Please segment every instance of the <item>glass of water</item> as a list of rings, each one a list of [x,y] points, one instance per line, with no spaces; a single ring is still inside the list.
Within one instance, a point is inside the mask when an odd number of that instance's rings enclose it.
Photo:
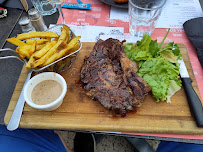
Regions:
[[[53,3],[52,3],[48,0],[31,0],[31,1],[36,9],[39,11],[42,16],[51,15],[56,12],[57,9]]]
[[[129,0],[129,30],[132,35],[138,37],[142,37],[143,35],[143,33],[148,33],[146,34],[151,35],[154,30],[158,19],[161,13],[163,7],[166,1],[167,0]]]
[[[57,7],[60,15],[61,21],[62,24],[66,24],[64,16],[62,9],[62,3],[66,0],[49,0],[51,3],[56,4]]]

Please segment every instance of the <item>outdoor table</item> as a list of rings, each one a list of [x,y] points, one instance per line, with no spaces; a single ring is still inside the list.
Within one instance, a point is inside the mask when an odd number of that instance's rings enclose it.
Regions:
[[[4,126],[4,116],[6,112],[8,106],[17,82],[23,66],[23,63],[17,60],[0,60],[0,92],[0,98],[1,96],[0,105],[1,103],[0,110],[0,124]],[[10,48],[15,49],[15,46],[8,43],[6,41],[7,38],[15,36],[20,33],[21,33],[21,29],[19,25],[18,26],[18,22],[21,16],[26,15],[26,12],[22,10],[8,8],[8,17],[6,18],[0,19],[0,48]],[[102,133],[107,134],[123,136],[130,136],[138,138],[151,139],[159,140],[174,141],[179,142],[194,143],[203,144],[203,140],[197,136],[193,139],[192,140],[193,136],[188,138],[184,135],[179,135],[175,136],[171,135],[163,136],[161,134],[156,136],[152,134],[141,134],[143,133],[137,134],[132,133],[124,134],[126,133],[106,132],[99,132],[98,130],[98,133]],[[53,15],[44,17],[45,22],[48,26],[51,24],[56,24],[57,22],[58,16],[58,12]],[[0,56],[9,55],[7,54],[11,55],[14,53],[10,52],[1,52]]]

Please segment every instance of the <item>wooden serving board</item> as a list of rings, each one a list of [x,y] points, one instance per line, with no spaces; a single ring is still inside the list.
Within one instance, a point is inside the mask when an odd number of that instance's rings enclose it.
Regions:
[[[49,112],[38,110],[32,108],[26,104],[25,105],[20,123],[20,127],[25,128],[39,128],[54,129],[77,130],[100,131],[128,132],[157,133],[187,134],[203,134],[203,128],[198,128],[190,112],[186,96],[183,88],[174,95],[171,100],[171,104],[164,102],[156,103],[154,98],[152,98],[151,94],[147,95],[142,106],[138,108],[135,112],[128,113],[126,117],[112,117],[111,112],[105,109],[96,101],[94,101],[87,96],[79,83],[80,75],[80,69],[85,56],[88,56],[95,43],[83,43],[83,46],[76,60],[70,69],[60,74],[65,78],[68,85],[68,90],[63,103],[56,111]],[[24,67],[22,71],[17,84],[8,108],[4,119],[7,126],[14,109],[28,72],[28,70]],[[188,70],[189,74],[193,81],[193,86],[198,95],[199,94],[197,86],[186,50],[183,44],[179,44],[182,55]]]

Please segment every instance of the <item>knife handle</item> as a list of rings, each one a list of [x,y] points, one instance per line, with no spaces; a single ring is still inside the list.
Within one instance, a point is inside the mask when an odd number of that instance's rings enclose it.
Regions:
[[[182,78],[182,81],[185,92],[187,97],[191,112],[193,115],[195,119],[196,123],[198,127],[203,127],[203,109],[202,104],[199,98],[193,88],[191,84],[192,82],[193,81],[189,78]]]
[[[25,101],[24,94],[24,90],[25,86],[30,79],[32,72],[31,70],[28,74],[24,84],[18,100],[14,110],[7,126],[7,129],[10,131],[12,131],[18,128],[20,121],[24,106]]]

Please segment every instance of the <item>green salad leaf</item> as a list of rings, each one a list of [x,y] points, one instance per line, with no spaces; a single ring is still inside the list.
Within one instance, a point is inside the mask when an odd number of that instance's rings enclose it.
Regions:
[[[164,50],[166,51],[162,51],[160,54],[160,56],[161,56],[167,60],[172,63],[176,63],[177,62],[177,58],[173,53],[173,52],[169,50]]]
[[[170,98],[178,91],[181,89],[181,86],[177,84],[174,80],[170,80],[170,82],[168,92],[167,98],[166,102],[169,103],[171,102]]]
[[[178,45],[173,42],[169,42],[166,47],[165,47],[159,50],[161,51],[159,51],[160,53],[166,50],[171,50],[176,57],[180,58],[181,56],[180,51]]]
[[[152,57],[156,57],[158,55],[159,49],[158,45],[157,40],[152,41],[154,40],[152,40],[150,43],[149,49],[152,56]]]
[[[151,56],[151,54],[149,50],[150,50],[149,47],[151,41],[151,37],[149,35],[145,34],[142,39],[142,40],[137,42],[137,46],[135,48],[134,45],[132,43],[128,44],[124,44],[124,49],[127,56],[132,60],[138,61],[142,60],[146,60],[150,58]]]
[[[161,47],[168,34],[170,30],[171,29],[169,29],[166,35],[160,44],[157,43],[157,40],[152,40],[150,36],[146,34],[145,33],[141,41],[138,41],[136,45],[132,43],[124,44],[124,46],[125,54],[132,60],[137,61],[137,62],[139,66],[138,75],[142,77],[148,84],[152,89],[152,94],[157,100],[157,102],[167,100],[165,101],[170,102],[170,100],[171,96],[175,94],[180,88],[181,84],[181,81],[179,75],[179,63],[176,61],[181,58],[180,49],[179,51],[178,45],[173,42],[168,43],[165,47]]]

